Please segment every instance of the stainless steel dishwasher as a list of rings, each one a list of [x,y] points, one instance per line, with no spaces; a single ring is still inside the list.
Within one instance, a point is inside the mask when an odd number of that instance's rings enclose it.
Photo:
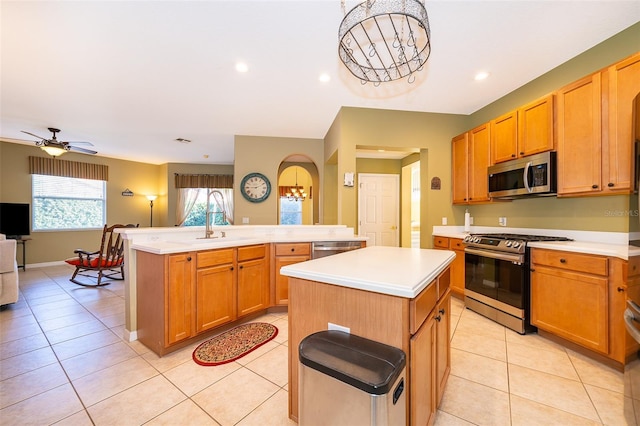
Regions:
[[[324,257],[349,251],[355,250],[361,248],[361,241],[322,241],[320,242],[312,242],[312,259],[315,259]]]

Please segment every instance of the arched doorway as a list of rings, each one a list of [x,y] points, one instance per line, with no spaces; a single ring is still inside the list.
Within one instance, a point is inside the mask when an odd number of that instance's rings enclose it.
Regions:
[[[278,187],[277,194],[279,198],[278,205],[278,224],[285,225],[290,224],[311,225],[319,222],[319,204],[318,200],[319,188],[319,177],[316,165],[304,156],[297,155],[288,157],[280,164],[278,175]]]

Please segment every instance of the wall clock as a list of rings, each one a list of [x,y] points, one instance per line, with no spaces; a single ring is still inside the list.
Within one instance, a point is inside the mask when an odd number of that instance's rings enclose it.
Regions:
[[[248,173],[242,180],[240,190],[245,199],[251,202],[261,202],[265,200],[269,197],[271,190],[271,185],[269,179],[264,175],[260,173]]]

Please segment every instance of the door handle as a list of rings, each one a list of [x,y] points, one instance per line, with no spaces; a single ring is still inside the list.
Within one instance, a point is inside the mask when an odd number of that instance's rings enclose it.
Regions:
[[[396,230],[397,228],[397,226],[392,226],[391,228],[392,230]]]

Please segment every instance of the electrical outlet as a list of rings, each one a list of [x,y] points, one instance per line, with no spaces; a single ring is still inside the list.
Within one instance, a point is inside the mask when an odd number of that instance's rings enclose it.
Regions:
[[[499,217],[499,225],[502,226],[507,226],[507,218],[505,217]]]
[[[346,333],[350,333],[350,328],[339,325],[329,322],[328,323],[328,330],[334,330],[341,331]]]
[[[242,223],[245,224],[249,224],[249,217],[243,217],[242,219]]]
[[[448,221],[447,222],[447,217],[442,217],[442,225],[447,225]]]

